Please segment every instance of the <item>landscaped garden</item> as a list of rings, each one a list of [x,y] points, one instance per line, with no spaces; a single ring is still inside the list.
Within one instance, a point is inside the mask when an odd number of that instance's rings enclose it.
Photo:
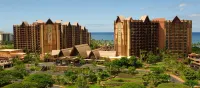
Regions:
[[[141,54],[142,57],[138,58],[133,56],[129,58],[125,57],[111,61],[108,60],[102,64],[98,64],[94,62],[87,64],[83,61],[81,61],[79,66],[71,64],[67,65],[67,69],[64,71],[59,71],[55,70],[57,65],[44,62],[39,61],[39,55],[35,54],[27,53],[23,61],[22,61],[17,58],[13,58],[13,69],[4,69],[6,70],[1,69],[0,74],[0,87],[7,88],[42,88],[49,87],[55,85],[59,85],[63,87],[70,88],[185,88],[192,87],[198,84],[198,80],[200,79],[200,71],[196,71],[190,68],[189,65],[190,62],[186,59],[180,59],[182,60],[177,59],[179,55],[173,55],[169,53],[160,51],[160,53],[156,55],[152,53],[148,53],[145,55]],[[169,75],[174,75],[186,81],[181,83],[178,81],[171,81],[171,76]],[[41,66],[41,63],[48,65],[49,66]]]

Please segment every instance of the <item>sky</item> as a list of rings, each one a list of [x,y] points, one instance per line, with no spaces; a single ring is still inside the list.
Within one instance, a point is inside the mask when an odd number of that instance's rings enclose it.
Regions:
[[[113,32],[114,21],[118,15],[122,15],[126,17],[130,17],[130,16],[134,19],[139,19],[143,15],[148,15],[150,19],[157,18],[165,18],[168,20],[173,20],[174,17],[177,16],[181,19],[185,19],[192,20],[193,32],[200,32],[200,0],[0,0],[0,31],[9,32],[13,33],[13,24],[21,24],[23,20],[31,24],[37,20],[42,20],[46,22],[49,17],[52,21],[61,20],[66,23],[68,20],[72,24],[77,22],[81,25],[86,27],[90,32]]]

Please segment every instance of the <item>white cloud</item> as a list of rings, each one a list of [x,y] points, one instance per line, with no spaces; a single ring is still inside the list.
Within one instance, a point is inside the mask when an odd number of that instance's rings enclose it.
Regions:
[[[179,7],[185,7],[187,5],[185,3],[181,3],[180,5],[179,3]]]
[[[184,7],[188,4],[182,3],[178,5],[180,6],[179,7],[180,11],[183,11],[184,9]]]
[[[190,17],[200,17],[200,14],[192,14],[190,15],[188,16]]]

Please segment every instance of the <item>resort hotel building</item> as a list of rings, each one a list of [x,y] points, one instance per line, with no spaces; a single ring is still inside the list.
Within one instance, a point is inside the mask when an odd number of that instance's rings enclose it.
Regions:
[[[143,16],[138,20],[134,19],[131,17],[126,18],[122,16],[118,16],[116,20],[114,22],[114,47],[118,56],[133,56],[131,55],[140,56],[143,50],[148,52],[150,51],[154,53],[158,52],[158,49],[163,50],[161,49],[167,50],[173,53],[176,53],[186,55],[191,52],[191,48],[192,30],[192,21],[190,20],[180,20],[177,16],[172,20],[167,20],[164,18],[158,18],[150,20],[148,16],[147,15]]]
[[[70,48],[76,45],[85,44],[90,44],[91,35],[85,27],[80,25],[77,23],[71,24],[70,22],[66,22],[62,23],[62,20],[58,20],[54,22],[50,19],[49,19],[45,22],[41,21],[43,20],[38,20],[35,22],[31,24],[28,24],[28,22],[22,22],[22,24],[18,25],[13,25],[14,41],[14,48],[17,49],[25,49],[31,52],[37,52],[41,54],[52,52],[52,50],[59,50],[67,48]]]

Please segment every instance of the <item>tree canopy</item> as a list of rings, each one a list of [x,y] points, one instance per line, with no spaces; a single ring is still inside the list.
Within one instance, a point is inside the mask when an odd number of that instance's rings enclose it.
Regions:
[[[198,85],[198,81],[194,80],[187,80],[184,84],[193,88],[195,85]]]
[[[54,81],[51,75],[45,74],[33,74],[29,76],[24,79],[23,82],[27,82],[36,83],[38,88],[44,88],[48,86],[50,87],[53,86],[54,82]]]

